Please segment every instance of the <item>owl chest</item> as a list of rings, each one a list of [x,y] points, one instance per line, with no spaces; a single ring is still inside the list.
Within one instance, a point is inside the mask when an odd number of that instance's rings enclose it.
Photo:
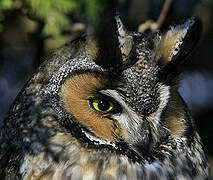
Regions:
[[[130,165],[131,164],[118,162],[118,158],[114,157],[109,159],[105,157],[101,158],[97,156],[89,156],[84,152],[80,152],[80,154],[75,154],[68,157],[64,156],[57,160],[50,155],[43,153],[38,156],[34,157],[27,155],[24,159],[23,163],[20,168],[20,171],[24,180],[37,180],[37,179],[41,180],[45,179],[46,180],[82,180],[105,179],[126,179],[128,176],[128,179],[136,179],[136,173],[132,173],[137,170]],[[130,172],[131,174],[132,177],[130,177]]]
[[[95,154],[92,152],[70,150],[70,154],[65,155],[64,151],[59,159],[54,159],[51,154],[43,153],[37,156],[26,155],[24,159],[23,163],[20,168],[20,173],[22,174],[23,180],[95,180],[93,179],[100,180],[118,180],[132,180],[143,179],[150,180],[154,178],[160,180],[167,179],[166,171],[156,162],[155,164],[148,164],[143,166],[138,164],[134,164],[130,163],[126,157],[112,156],[104,156],[100,153]]]
[[[69,156],[63,152],[59,159],[55,159],[52,155],[46,153],[42,153],[37,156],[32,156],[26,155],[22,164],[20,168],[20,173],[22,174],[23,180],[103,180],[136,180],[140,179],[149,180],[155,179],[162,180],[170,179],[172,176],[172,179],[193,179],[191,175],[188,173],[186,168],[181,168],[177,165],[176,167],[169,165],[163,164],[159,161],[156,161],[150,164],[146,163],[142,165],[135,163],[130,163],[126,157],[112,156],[104,156],[100,153],[95,154],[92,152],[70,150],[70,152]],[[201,177],[197,177],[197,179],[204,179]],[[185,169],[185,172],[181,171]]]

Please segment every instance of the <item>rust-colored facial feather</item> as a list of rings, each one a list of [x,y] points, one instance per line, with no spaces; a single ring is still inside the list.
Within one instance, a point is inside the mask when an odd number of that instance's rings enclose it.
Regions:
[[[89,39],[88,40],[88,41],[86,45],[86,49],[90,56],[94,59],[96,59],[98,56],[98,50],[99,52],[98,48],[97,43],[95,40]]]
[[[171,61],[173,56],[173,52],[177,43],[179,40],[180,36],[180,32],[179,31],[175,31],[170,33],[172,34],[170,35],[168,35],[164,37],[163,38],[157,50],[157,54],[158,53],[161,55],[163,63],[166,64],[167,64]]]
[[[167,126],[170,130],[171,135],[174,139],[175,138],[181,137],[185,130],[184,120],[184,116],[183,103],[180,97],[176,91],[176,88],[171,89],[172,96],[173,95],[168,103],[168,109],[165,113],[165,117]]]
[[[124,135],[123,130],[119,123],[115,120],[112,120],[108,118],[111,114],[110,113],[102,114],[96,112],[91,109],[88,101],[89,99],[98,95],[98,91],[104,88],[108,82],[103,80],[103,78],[99,77],[89,74],[82,74],[73,77],[66,81],[62,88],[62,98],[63,104],[68,113],[72,114],[80,123],[86,127],[97,136],[106,140],[115,141],[116,137],[122,138]]]

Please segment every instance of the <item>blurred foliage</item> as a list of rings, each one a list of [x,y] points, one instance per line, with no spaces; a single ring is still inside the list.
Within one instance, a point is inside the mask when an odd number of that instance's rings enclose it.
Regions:
[[[2,32],[4,27],[3,27],[2,23],[9,12],[17,10],[24,14],[28,17],[41,23],[43,23],[43,28],[41,34],[45,36],[51,36],[55,38],[59,38],[62,32],[64,27],[72,23],[72,15],[74,14],[90,23],[95,24],[98,20],[99,15],[104,11],[102,10],[109,8],[111,1],[107,0],[50,0],[0,0],[0,32]],[[206,4],[213,5],[213,0],[202,0]],[[118,0],[117,4],[118,3],[123,3],[129,0]]]
[[[5,17],[9,11],[17,10],[26,15],[30,18],[34,20],[38,21],[44,24],[42,31],[42,35],[47,36],[52,36],[55,38],[61,37],[60,36],[64,27],[72,23],[70,18],[72,14],[76,14],[80,16],[88,22],[93,24],[98,21],[99,14],[110,5],[108,0],[78,0],[0,0],[0,31],[4,31],[3,30],[2,22],[4,21]],[[120,4],[126,0],[119,0]]]
[[[203,0],[204,2],[205,3],[211,5],[213,5],[213,0]]]
[[[11,9],[13,6],[13,1],[11,0],[1,0],[0,3],[0,8],[3,9]]]

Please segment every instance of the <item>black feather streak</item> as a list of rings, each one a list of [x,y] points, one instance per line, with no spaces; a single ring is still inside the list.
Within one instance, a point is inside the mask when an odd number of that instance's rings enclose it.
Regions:
[[[121,70],[122,64],[122,58],[121,53],[119,47],[119,43],[117,33],[117,26],[115,18],[116,12],[114,9],[112,11],[105,14],[102,19],[100,24],[96,27],[95,36],[96,36],[99,49],[98,56],[96,60],[96,64],[110,71],[119,71],[120,68]]]

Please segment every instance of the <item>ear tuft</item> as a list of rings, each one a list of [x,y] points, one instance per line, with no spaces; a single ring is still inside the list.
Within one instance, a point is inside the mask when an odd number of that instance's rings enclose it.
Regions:
[[[129,56],[132,49],[133,43],[133,37],[129,35],[128,34],[128,33],[123,24],[118,14],[117,16],[116,14],[115,18],[117,26],[117,32],[118,38],[119,48],[121,52],[123,62],[125,62]]]
[[[200,38],[201,31],[202,27],[200,21],[196,18],[192,18],[187,20],[184,24],[173,27],[169,30],[163,35],[159,44],[157,47],[156,56],[157,59],[160,59],[161,65],[165,66],[168,64],[174,64],[176,65],[181,64],[192,51],[195,47]]]
[[[104,15],[101,22],[96,28],[95,36],[96,42],[97,51],[92,50],[92,52],[90,47],[88,53],[94,57],[96,64],[108,70],[116,72],[120,72],[124,69],[133,64],[137,60],[136,58],[132,58],[134,54],[134,47],[133,36],[131,36],[124,26],[117,12],[113,8],[113,10]]]
[[[96,38],[98,49],[98,55],[95,62],[102,67],[109,70],[117,69],[122,66],[122,57],[121,52],[119,48],[119,42],[117,34],[117,23],[115,18],[116,14],[116,12],[113,8],[113,10],[103,15],[101,22],[96,28],[95,36]]]

